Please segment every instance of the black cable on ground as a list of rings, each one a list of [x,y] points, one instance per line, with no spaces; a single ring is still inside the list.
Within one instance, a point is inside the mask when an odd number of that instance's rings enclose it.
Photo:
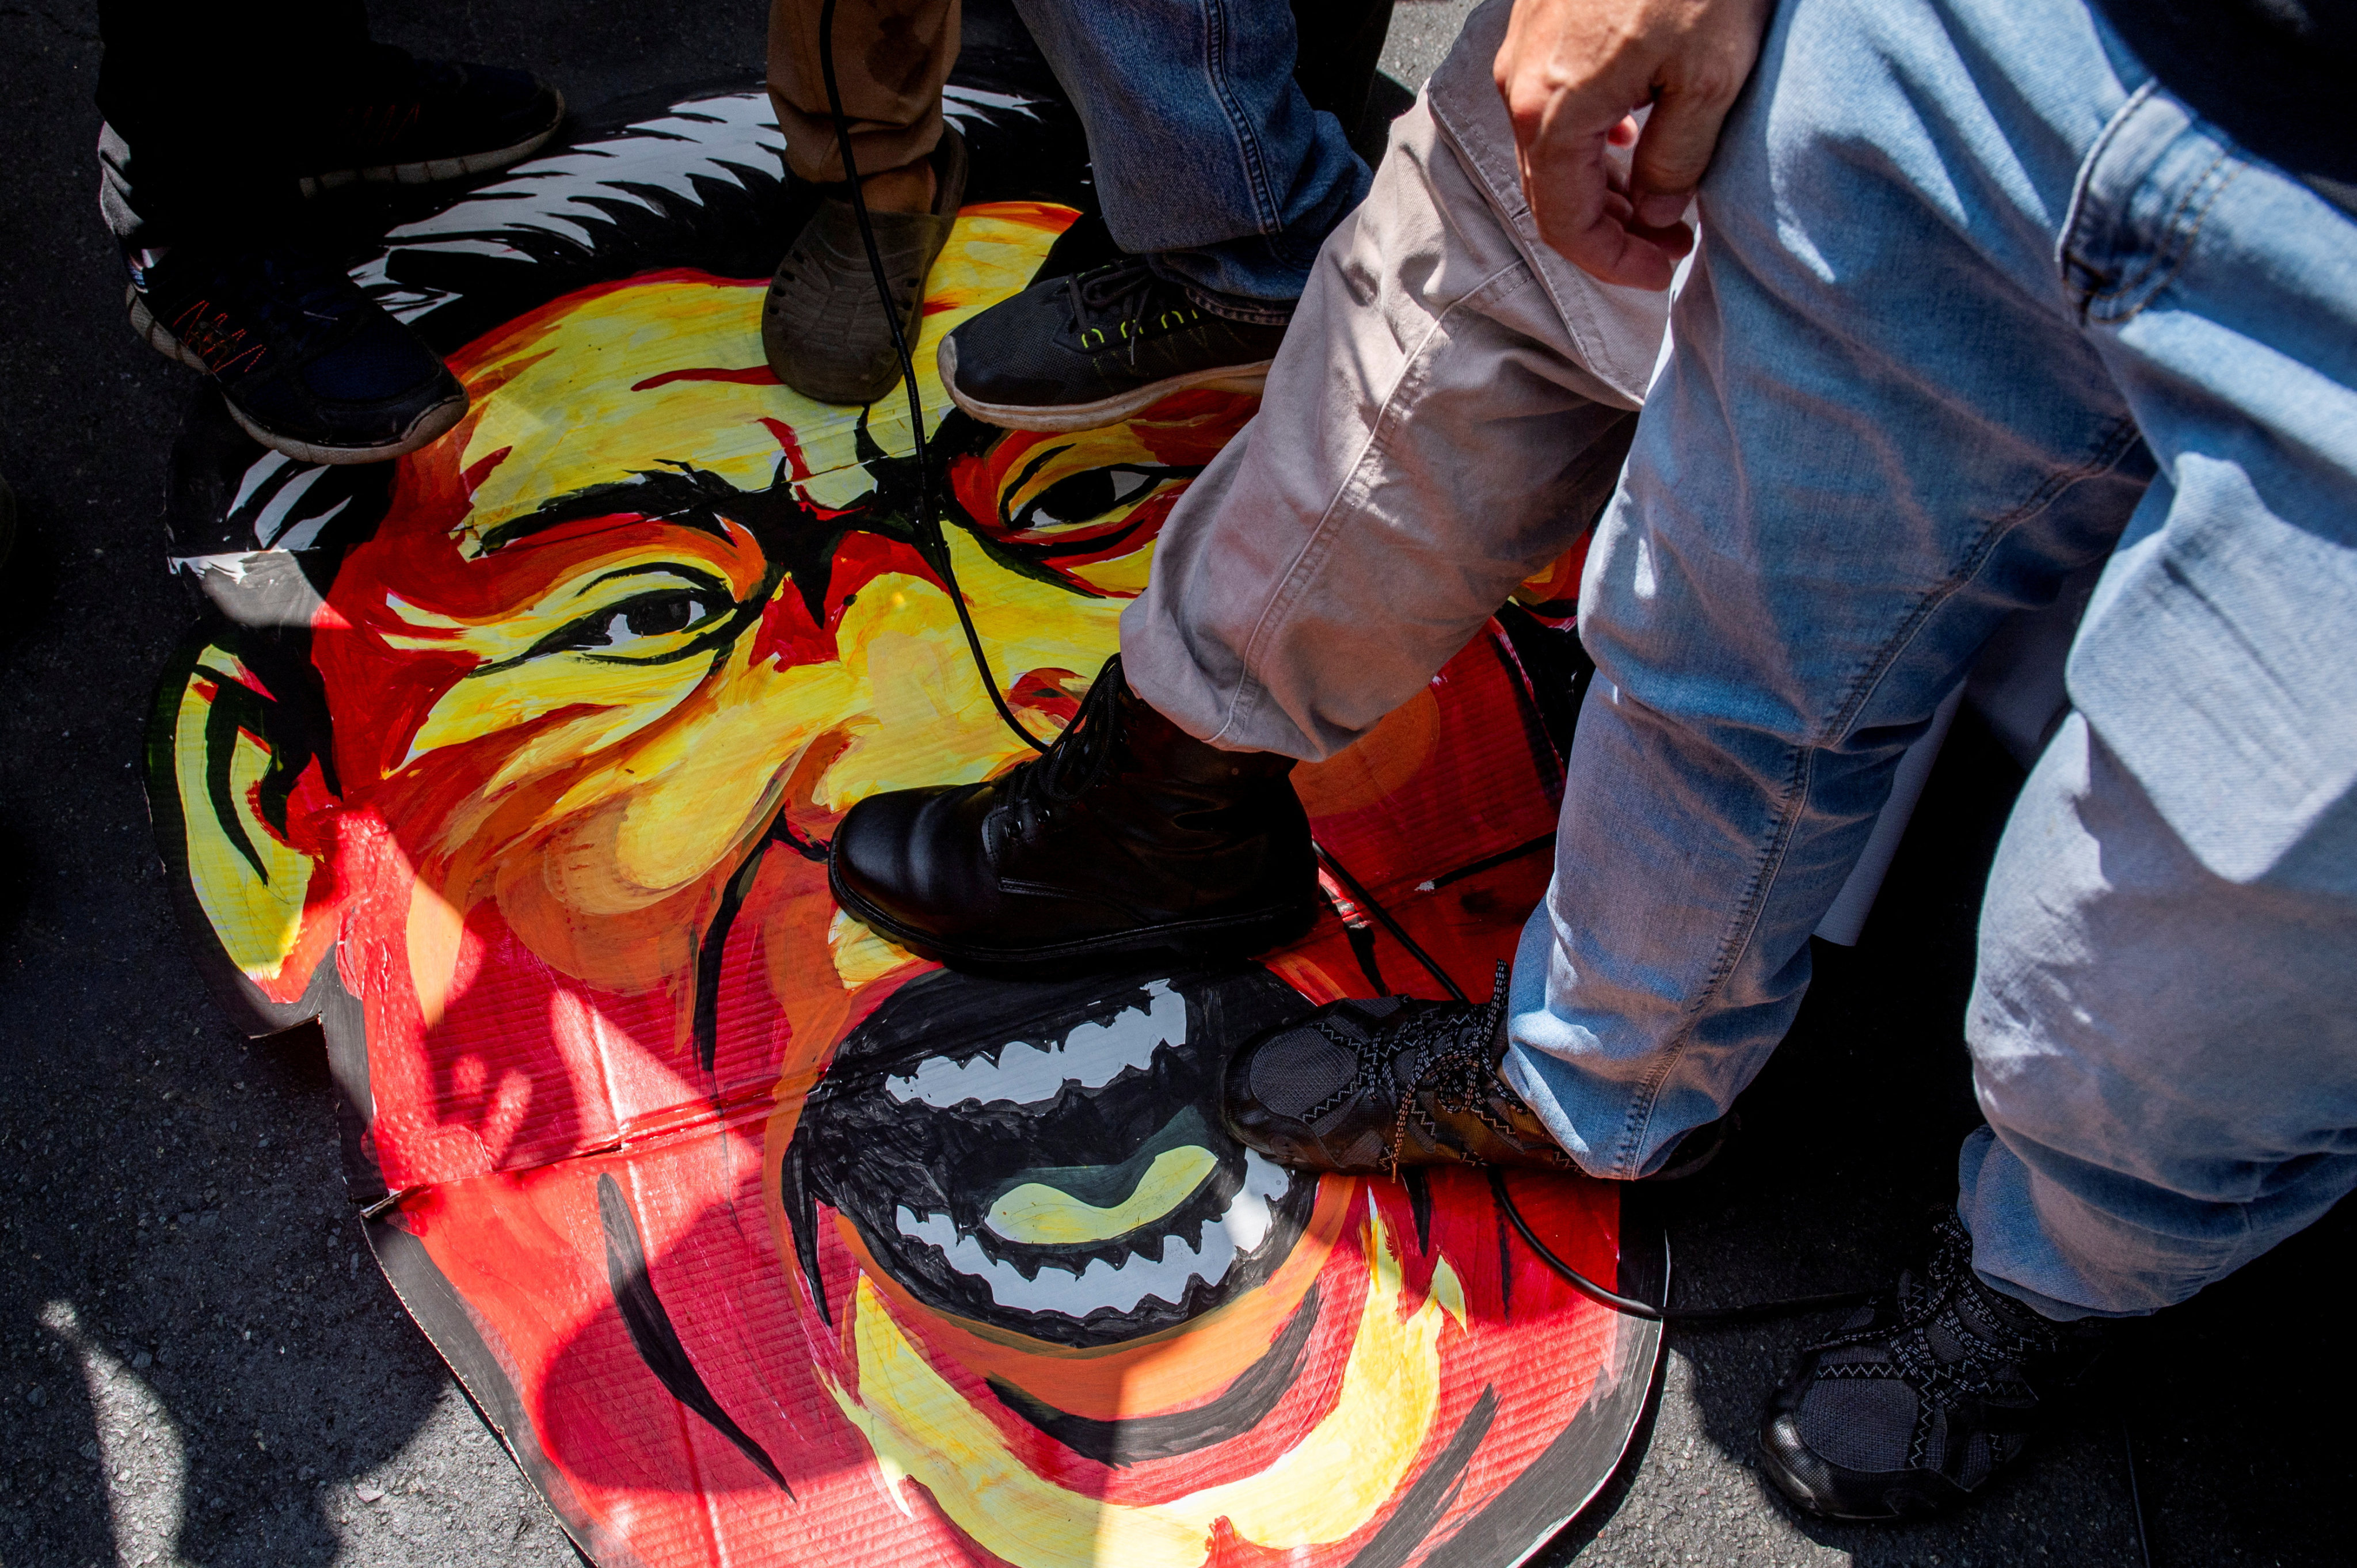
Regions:
[[[820,16],[819,51],[821,69],[849,197],[901,370],[908,404],[919,480],[917,527],[921,542],[930,546],[986,693],[1004,722],[1032,749],[1044,753],[1050,745],[1033,735],[1018,721],[999,687],[957,579],[937,510],[927,449],[924,412],[910,351],[866,205],[834,66],[831,35],[837,0],[823,0]]]
[[[1318,859],[1347,890],[1354,901],[1385,929],[1454,1000],[1461,1004],[1469,1003],[1469,997],[1422,947],[1415,941],[1383,907],[1369,894],[1336,856],[1313,839],[1312,847]]]
[[[1587,1297],[1612,1309],[1641,1319],[1692,1326],[1716,1326],[1754,1321],[1816,1310],[1858,1306],[1869,1298],[1867,1293],[1836,1293],[1715,1308],[1672,1309],[1611,1292],[1566,1263],[1536,1235],[1512,1198],[1502,1170],[1492,1166],[1487,1173],[1493,1196],[1513,1229],[1539,1259]]]
[[[919,478],[917,528],[921,541],[931,547],[985,690],[1006,725],[1033,750],[1044,753],[1050,747],[1019,722],[1000,689],[957,579],[937,511],[927,451],[924,413],[912,359],[865,200],[834,68],[831,32],[838,0],[822,0],[819,33],[820,65],[849,197],[902,372]],[[1863,1303],[1864,1293],[1816,1295],[1724,1308],[1672,1310],[1614,1293],[1566,1264],[1538,1238],[1514,1202],[1501,1171],[1491,1168],[1489,1182],[1503,1214],[1537,1257],[1583,1294],[1609,1308],[1645,1320],[1696,1325],[1733,1323]],[[1461,1004],[1470,1001],[1459,985],[1329,850],[1312,841],[1317,858],[1360,906],[1396,940],[1445,992]]]

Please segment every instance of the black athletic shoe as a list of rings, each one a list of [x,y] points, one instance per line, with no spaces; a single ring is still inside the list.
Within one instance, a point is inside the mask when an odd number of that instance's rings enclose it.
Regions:
[[[178,245],[163,252],[142,252],[126,299],[133,329],[157,350],[213,377],[237,423],[264,446],[306,461],[333,464],[375,462],[417,449],[456,424],[468,407],[467,394],[436,355],[408,329],[367,298],[344,272],[294,247],[240,252]]]
[[[1076,716],[1047,754],[985,783],[889,792],[859,802],[838,825],[829,858],[830,885],[842,909],[907,950],[952,967],[996,976],[1049,977],[1173,957],[1189,961],[1251,953],[1301,936],[1315,920],[1320,900],[1307,817],[1288,780],[1291,758],[1218,750],[1193,739],[1127,690],[1117,656],[1108,660]]]
[[[425,184],[501,169],[528,156],[547,142],[564,120],[565,102],[558,90],[523,71],[479,64],[414,59],[399,50],[379,47],[371,52],[372,67],[338,94],[328,116],[294,148],[305,196],[356,183]]]
[[[1497,1074],[1506,1047],[1507,966],[1501,963],[1491,1000],[1484,1006],[1393,997],[1330,1003],[1298,1023],[1280,1026],[1246,1042],[1231,1060],[1225,1082],[1225,1123],[1238,1141],[1290,1168],[1352,1174],[1394,1174],[1405,1167],[1446,1164],[1571,1170],[1572,1163],[1523,1099]]]
[[[1051,432],[1090,429],[1119,422],[1174,392],[1200,386],[1254,392],[1262,386],[1286,329],[1282,325],[1258,325],[1212,314],[1194,305],[1184,287],[1155,274],[1142,259],[1131,258],[1070,276],[1038,283],[963,323],[942,340],[939,352],[940,377],[955,403],[979,421],[1012,429]]]
[[[1765,1471],[1795,1506],[1819,1516],[1849,1520],[1889,1520],[1924,1516],[1964,1502],[1995,1474],[2016,1460],[2052,1412],[2053,1402],[2083,1380],[2104,1346],[2102,1320],[2059,1323],[1981,1283],[1971,1269],[1971,1239],[1952,1211],[1938,1225],[1933,1254],[1924,1272],[1902,1273],[1894,1296],[1871,1302],[1835,1337],[1804,1351],[1794,1371],[1769,1400],[1760,1431]]]

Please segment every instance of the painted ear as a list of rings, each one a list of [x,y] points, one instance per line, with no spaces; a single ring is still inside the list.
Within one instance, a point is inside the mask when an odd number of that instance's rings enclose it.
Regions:
[[[332,958],[337,919],[323,841],[313,837],[335,795],[324,709],[305,635],[277,629],[235,628],[216,622],[182,643],[159,685],[149,727],[145,772],[152,818],[169,880],[208,982],[252,1035],[269,1034],[317,1017],[320,1008],[315,981]]]

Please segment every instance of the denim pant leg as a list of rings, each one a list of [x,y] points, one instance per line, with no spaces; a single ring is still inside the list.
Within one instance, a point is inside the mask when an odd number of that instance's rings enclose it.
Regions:
[[[2090,152],[2059,247],[2086,332],[2127,399],[2160,469],[2095,590],[2067,666],[2074,714],[2032,774],[2000,849],[1983,916],[1980,970],[1966,1027],[1987,1129],[1966,1143],[1959,1202],[1984,1278],[2058,1316],[2145,1313],[2183,1299],[2304,1227],[2357,1184],[2357,222],[2278,168],[2249,156],[2166,92],[2147,89],[2123,105]]]
[[[1017,0],[1017,8],[1076,107],[1086,131],[1103,212],[1114,240],[1126,252],[1149,255],[1163,274],[1201,292],[1198,303],[1226,315],[1278,320],[1302,292],[1322,242],[1368,189],[1369,172],[1334,116],[1313,109],[1293,79],[1297,32],[1287,0],[1131,0],[1117,5],[1084,0]]]
[[[1625,1178],[1658,1165],[1677,1136],[1722,1112],[1785,1033],[1810,976],[1809,940],[1864,843],[1901,757],[2002,618],[2051,599],[2069,572],[2105,556],[2146,484],[2150,461],[2101,353],[2081,335],[2052,252],[2086,149],[2136,84],[2072,0],[1792,0],[1781,6],[1702,189],[1702,244],[1672,317],[1673,353],[1648,397],[1628,469],[1589,556],[1579,621],[1598,667],[1569,759],[1555,878],[1517,957],[1508,1072],[1586,1170]]]
[[[1979,972],[1967,1022],[1977,1095],[1990,1123],[1964,1144],[1958,1210],[1975,1238],[1975,1263],[1987,1281],[2058,1318],[2148,1312],[2187,1297],[2309,1224],[2357,1184],[2357,903],[2319,890],[2228,879],[2204,865],[2082,714],[2072,714],[2032,771],[2002,841],[1982,917]]]

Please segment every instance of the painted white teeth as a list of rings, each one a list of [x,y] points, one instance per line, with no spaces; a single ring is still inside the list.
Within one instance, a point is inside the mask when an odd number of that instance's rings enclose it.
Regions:
[[[1174,1237],[1165,1240],[1160,1262],[1135,1251],[1117,1265],[1093,1258],[1078,1275],[1048,1262],[1029,1280],[1011,1264],[990,1257],[973,1238],[960,1234],[948,1215],[919,1217],[904,1206],[896,1210],[896,1224],[902,1236],[940,1250],[955,1271],[985,1282],[998,1306],[1031,1312],[1057,1312],[1078,1319],[1106,1306],[1130,1313],[1149,1296],[1173,1307],[1180,1303],[1191,1278],[1217,1286],[1238,1260],[1256,1251],[1268,1239],[1275,1223],[1271,1202],[1284,1195],[1290,1180],[1285,1171],[1248,1150],[1243,1184],[1226,1210],[1203,1227],[1200,1249]]]
[[[924,1061],[913,1074],[887,1079],[886,1091],[901,1103],[917,1101],[942,1110],[966,1103],[1029,1105],[1052,1101],[1068,1082],[1088,1090],[1108,1085],[1126,1069],[1149,1069],[1155,1051],[1164,1045],[1179,1046],[1186,1042],[1187,1003],[1163,980],[1148,984],[1149,1006],[1127,1008],[1105,1023],[1084,1022],[1071,1028],[1060,1044],[1043,1047],[1017,1042],[1006,1046],[996,1063],[981,1055],[961,1063],[942,1057]]]

